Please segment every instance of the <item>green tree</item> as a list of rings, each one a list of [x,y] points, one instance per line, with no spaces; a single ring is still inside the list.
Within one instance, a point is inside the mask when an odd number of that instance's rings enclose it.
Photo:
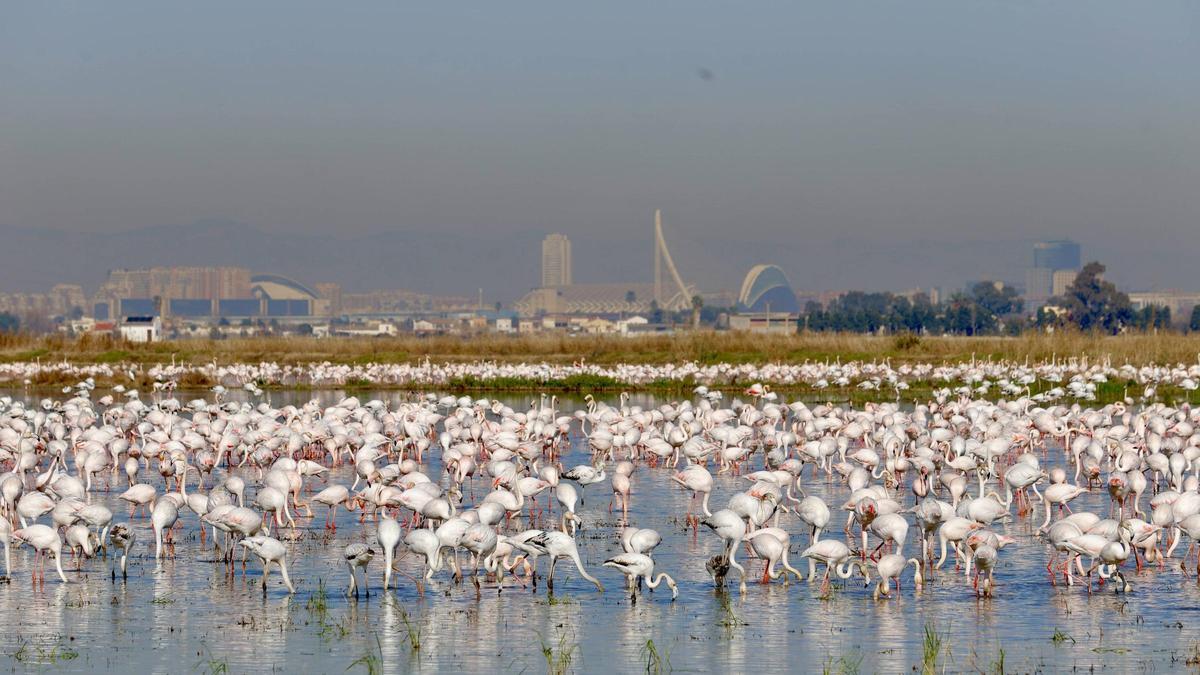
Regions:
[[[16,333],[20,328],[20,321],[19,317],[10,313],[4,312],[0,314],[0,333]]]
[[[996,317],[1000,317],[1019,312],[1023,304],[1019,295],[1016,290],[1009,286],[989,281],[982,281],[975,284],[971,290],[971,295],[976,304]]]
[[[1193,307],[1189,323],[1189,329],[1193,331],[1200,331],[1200,304]]]
[[[704,304],[702,297],[698,294],[693,296],[691,300],[692,312],[692,324],[693,328],[698,328],[700,324],[701,314]]]
[[[636,292],[632,290],[628,290],[625,295],[625,303],[632,304],[636,303],[637,298],[636,296]]]
[[[1132,323],[1133,311],[1128,295],[1119,292],[1114,284],[1103,279],[1102,275],[1107,268],[1094,260],[1083,267],[1074,281],[1060,300],[1071,322],[1084,331],[1101,331],[1115,335],[1124,327]]]

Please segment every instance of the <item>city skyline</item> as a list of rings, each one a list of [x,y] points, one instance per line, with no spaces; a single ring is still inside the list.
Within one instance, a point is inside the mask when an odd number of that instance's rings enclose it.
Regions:
[[[1024,262],[1029,242],[1062,236],[1089,242],[1090,257],[1112,263],[1112,279],[1129,288],[1192,287],[1189,252],[1198,242],[1200,139],[1193,122],[1199,103],[1194,5],[1167,1],[1151,12],[1114,1],[1089,2],[1085,16],[1066,3],[952,3],[821,5],[768,4],[763,11],[675,2],[633,7],[404,7],[368,0],[351,12],[330,13],[320,4],[266,2],[209,12],[158,4],[25,4],[10,8],[0,29],[7,97],[0,119],[0,228],[111,236],[137,228],[187,228],[197,221],[229,220],[281,239],[312,236],[367,249],[388,235],[403,238],[390,285],[464,293],[495,287],[497,298],[514,298],[536,283],[536,239],[558,231],[575,242],[574,278],[587,283],[636,274],[645,260],[627,261],[645,242],[645,220],[659,207],[669,215],[673,255],[699,287],[735,288],[747,267],[772,258],[799,288],[880,288],[959,284],[982,275],[996,277]],[[134,245],[102,268],[143,264],[247,264],[239,260],[162,259]],[[362,253],[364,261],[344,264],[344,285],[379,288],[373,268],[386,264]],[[60,254],[75,237],[54,235],[46,249]],[[428,269],[403,258],[408,247],[429,260]],[[489,254],[503,253],[509,269],[484,264]],[[16,276],[0,278],[0,286],[20,290]]]
[[[823,293],[838,291],[897,291],[901,289],[924,288],[940,289],[944,292],[952,292],[959,288],[966,288],[980,280],[1002,281],[1027,293],[1030,271],[1037,271],[1030,266],[1038,261],[1030,256],[1030,248],[1046,242],[1033,241],[1021,246],[1019,254],[1010,257],[1025,258],[1025,263],[1015,262],[1006,265],[990,265],[995,269],[1001,269],[999,274],[971,275],[961,280],[933,281],[905,286],[900,283],[884,286],[818,286],[802,274],[794,285],[800,292]],[[315,287],[331,281],[348,293],[357,294],[379,292],[404,292],[429,295],[451,295],[476,297],[478,290],[473,288],[408,285],[385,275],[371,285],[356,285],[341,274],[313,270],[312,265],[306,262],[292,269],[272,264],[271,260],[248,262],[242,257],[234,267],[252,267],[258,270],[287,274]],[[85,280],[63,273],[75,265],[49,265],[50,277],[43,277],[38,283],[17,288],[0,285],[0,293],[20,294],[43,293],[52,286],[65,285],[80,285],[91,295],[102,288],[109,274],[123,267],[134,269],[161,267],[185,267],[222,268],[230,265],[207,262],[222,256],[203,256],[199,258],[187,258],[186,263],[171,257],[142,257],[135,255],[124,264],[98,271],[93,279]],[[793,265],[785,257],[773,257],[762,255],[755,250],[745,250],[747,264],[740,268],[737,259],[728,259],[721,265],[727,276],[737,277],[730,285],[699,286],[697,290],[706,293],[730,293],[735,294],[747,270],[759,264],[774,264],[779,266],[787,276],[793,277]],[[595,271],[577,282],[572,273],[572,282],[592,283],[625,282],[653,282],[653,270],[646,265],[635,265],[636,275],[615,273],[606,275]],[[496,300],[508,305],[539,283],[517,280],[515,291],[507,295],[493,286],[485,289],[486,304],[491,305]],[[211,226],[217,228],[220,246],[227,247],[228,239],[238,237],[242,230],[242,225],[216,222],[203,224],[200,229]],[[512,268],[512,259],[529,259],[528,251],[521,246],[507,257],[493,249],[486,262],[497,263],[503,268]],[[1120,285],[1128,291],[1141,292],[1160,292],[1164,289],[1191,288],[1187,286],[1174,287],[1159,285],[1141,287]],[[1061,289],[1071,281],[1064,276],[1057,280],[1051,273],[1044,281],[1058,290],[1051,294],[1060,294]],[[27,258],[37,258],[37,246],[22,247],[23,255],[18,262],[29,262]],[[598,256],[590,256],[595,240],[584,242],[584,258],[597,257],[606,258],[611,249],[606,250]],[[1109,278],[1120,280],[1122,268],[1120,264],[1109,264]],[[691,264],[680,264],[690,284],[695,268]],[[543,250],[547,240],[557,233],[551,233],[537,239]],[[286,251],[286,255],[277,256],[274,261],[297,257],[293,251]],[[332,240],[318,239],[313,247],[330,246]],[[676,231],[671,231],[672,249],[677,248]],[[1092,245],[1088,244],[1087,262],[1098,258],[1091,255]],[[574,248],[568,239],[566,243],[574,262]],[[177,293],[180,298],[197,297],[189,293]],[[391,251],[372,251],[383,256],[389,256]],[[544,256],[540,256],[533,265],[544,263]],[[190,252],[205,246],[185,247]],[[81,250],[87,251],[90,246],[76,246]],[[7,264],[3,269],[12,269],[15,264]],[[123,246],[128,244],[125,239],[117,242]],[[1066,240],[1070,245],[1079,246],[1074,241]],[[534,274],[543,272],[534,266]],[[55,251],[55,255],[61,256],[61,251]],[[177,232],[174,227],[167,232]],[[1062,240],[1050,240],[1050,244]],[[647,241],[642,246],[653,244]],[[143,263],[130,262],[134,259]],[[258,251],[251,251],[253,257]]]

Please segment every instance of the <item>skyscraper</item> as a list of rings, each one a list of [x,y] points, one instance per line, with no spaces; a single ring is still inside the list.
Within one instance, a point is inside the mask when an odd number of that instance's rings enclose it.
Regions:
[[[1081,264],[1081,246],[1076,242],[1064,239],[1059,240],[1036,242],[1033,247],[1033,266],[1026,271],[1026,286],[1025,297],[1027,308],[1032,310],[1045,304],[1051,296],[1061,293],[1074,277]]]
[[[572,273],[571,242],[565,235],[555,233],[547,236],[542,243],[542,270],[541,287],[571,286],[573,282]]]
[[[1034,244],[1034,260],[1033,267],[1054,270],[1079,269],[1081,261],[1080,246],[1077,242],[1069,240],[1050,241],[1038,242]]]

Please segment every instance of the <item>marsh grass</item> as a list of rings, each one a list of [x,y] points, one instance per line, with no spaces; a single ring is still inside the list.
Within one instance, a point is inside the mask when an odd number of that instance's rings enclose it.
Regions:
[[[1060,629],[1056,627],[1050,639],[1050,640],[1054,645],[1059,646],[1069,641],[1073,644],[1077,641],[1070,635],[1067,634]]]
[[[848,654],[844,654],[836,659],[830,654],[823,665],[822,669],[823,675],[856,675],[859,673],[864,656],[856,650]]]
[[[670,653],[669,648],[662,651],[659,650],[653,639],[648,639],[641,649],[642,654],[645,660],[646,671],[647,675],[662,675],[662,673],[668,673],[673,671],[670,662]]]
[[[328,606],[328,594],[323,579],[319,579],[317,589],[311,594],[306,603],[306,608],[310,615],[314,616],[318,621],[322,621],[327,614]]]
[[[414,653],[420,651],[421,647],[421,643],[422,629],[418,624],[410,620],[408,613],[401,609],[400,613],[401,619],[405,627],[409,644],[411,649]]]
[[[8,656],[19,663],[33,665],[59,665],[64,662],[74,661],[81,655],[78,651],[69,646],[57,643],[62,637],[55,638],[54,644],[44,645],[34,645],[26,637],[18,636],[18,648]]]
[[[944,644],[945,636],[938,632],[934,624],[931,622],[925,624],[922,648],[922,657],[921,672],[924,675],[931,675],[936,672],[937,664],[939,658]]]
[[[374,644],[373,648],[369,645],[363,655],[351,663],[346,669],[348,671],[353,669],[357,666],[362,666],[369,675],[380,675],[383,671],[383,660],[381,643],[377,633],[373,632]]]
[[[0,335],[0,361],[68,361],[74,363],[194,364],[272,361],[284,363],[328,362],[363,365],[373,363],[460,362],[473,361],[570,363],[580,361],[596,364],[694,362],[704,364],[868,360],[939,363],[989,359],[1015,361],[1084,358],[1109,361],[1114,364],[1195,363],[1200,353],[1200,335],[1168,332],[1108,336],[1066,331],[1051,334],[1033,333],[1012,337],[877,336],[854,334],[759,335],[740,332],[697,331],[640,337],[574,336],[555,334],[364,338],[256,337],[215,340],[202,339],[136,344],[104,337]]]
[[[721,591],[718,594],[719,612],[718,625],[726,629],[727,636],[731,636],[735,629],[748,625],[734,610],[728,593]]]
[[[539,633],[539,639],[541,646],[541,651],[546,662],[548,675],[564,675],[570,671],[572,663],[579,648],[578,643],[571,641],[567,631],[561,629],[556,643],[548,643]]]
[[[203,672],[209,675],[225,675],[228,671],[228,664],[226,660],[215,658],[210,649],[206,643],[202,643],[202,659],[194,666],[193,670]]]

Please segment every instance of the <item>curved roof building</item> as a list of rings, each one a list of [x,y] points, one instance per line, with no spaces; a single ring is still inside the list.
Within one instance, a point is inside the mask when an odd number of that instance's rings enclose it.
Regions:
[[[795,295],[785,274],[777,265],[763,264],[754,267],[748,272],[741,287],[738,300],[741,307],[748,311],[760,312],[764,311],[796,313],[800,310]]]
[[[250,279],[251,289],[254,294],[258,296],[276,300],[314,300],[320,297],[318,293],[306,286],[294,280],[280,275],[268,274],[255,274]]]

